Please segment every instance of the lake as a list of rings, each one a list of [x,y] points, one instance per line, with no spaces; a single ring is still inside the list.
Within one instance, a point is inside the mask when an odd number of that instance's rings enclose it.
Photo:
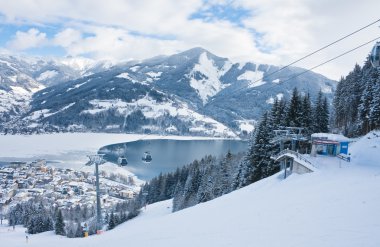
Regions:
[[[118,157],[123,156],[127,157],[128,163],[125,168],[137,175],[141,179],[148,180],[160,174],[160,172],[165,173],[173,171],[178,167],[181,167],[192,162],[196,159],[200,159],[206,155],[210,154],[216,156],[225,155],[229,149],[232,153],[245,152],[248,147],[248,141],[232,140],[165,140],[159,139],[157,140],[140,140],[131,142],[108,145],[100,149],[98,153],[105,154],[104,159],[117,164]],[[144,163],[142,160],[145,151],[149,151],[153,159],[150,163]]]

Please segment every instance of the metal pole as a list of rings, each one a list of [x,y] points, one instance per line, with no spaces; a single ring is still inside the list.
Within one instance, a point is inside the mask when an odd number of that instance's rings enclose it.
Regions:
[[[93,155],[90,155],[88,156],[90,160],[90,164],[95,164],[95,168],[96,184],[96,206],[97,222],[96,226],[97,232],[98,234],[102,227],[102,220],[100,198],[99,178],[99,165],[102,164],[102,157],[105,155],[101,154],[97,154]]]
[[[95,162],[96,184],[96,195],[97,219],[97,230],[101,230],[102,223],[101,218],[101,212],[100,197],[99,180],[99,172],[98,170],[99,162],[97,159]]]

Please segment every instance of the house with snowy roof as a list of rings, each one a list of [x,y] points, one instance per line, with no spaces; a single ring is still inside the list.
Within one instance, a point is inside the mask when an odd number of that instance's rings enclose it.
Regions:
[[[348,145],[350,141],[350,139],[342,135],[337,134],[325,133],[315,133],[311,135],[311,140],[312,144],[311,155],[314,156],[318,155],[333,156],[348,156],[349,154],[348,149]]]

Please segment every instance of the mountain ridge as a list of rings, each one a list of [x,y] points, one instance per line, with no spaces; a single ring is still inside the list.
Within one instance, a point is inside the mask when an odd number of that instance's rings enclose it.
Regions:
[[[289,80],[288,79],[305,70],[297,67],[290,67],[267,77],[280,68],[276,66],[252,63],[233,63],[227,58],[219,57],[200,47],[196,47],[186,51],[168,56],[161,56],[139,61],[133,61],[110,66],[104,65],[102,70],[85,73],[74,79],[57,83],[33,94],[27,105],[28,110],[24,111],[13,120],[2,125],[2,130],[8,130],[13,124],[26,131],[36,131],[40,128],[46,131],[101,131],[124,132],[146,132],[166,134],[228,136],[236,136],[254,128],[254,124],[260,117],[263,112],[269,109],[275,98],[289,98],[294,86],[302,93],[310,93],[313,98],[320,89],[331,99],[336,86],[335,82],[321,75],[311,72]]]

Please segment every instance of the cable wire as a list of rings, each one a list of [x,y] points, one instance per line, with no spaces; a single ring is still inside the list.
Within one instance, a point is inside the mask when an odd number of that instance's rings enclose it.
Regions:
[[[253,84],[260,81],[264,81],[264,79],[269,77],[289,67],[294,64],[307,58],[331,46],[355,34],[375,24],[380,21],[380,19],[378,19],[374,21],[338,39],[326,45],[321,48],[314,51],[306,55],[287,65],[282,67],[279,69],[266,75],[261,77],[261,78],[250,83]],[[361,46],[355,48],[351,51],[349,51],[336,57],[337,58],[330,59],[331,61],[334,60],[342,56],[359,48],[371,42],[379,38],[377,38],[373,40],[366,43]],[[232,96],[236,93],[242,90],[246,89],[246,87],[242,87],[235,90],[231,92],[230,96]],[[310,69],[305,72],[302,72],[302,74],[309,72],[311,70],[330,62],[330,61],[327,61],[315,67]],[[291,78],[286,80],[287,81],[296,78],[297,76]],[[218,101],[218,98],[214,100]]]
[[[377,20],[351,33],[346,35],[341,38],[326,45],[321,48],[314,51],[308,54],[281,68],[265,76],[260,79],[253,82],[254,83],[263,80],[263,79],[281,71],[300,61],[301,61],[319,52],[337,43],[355,34],[371,26],[380,21],[380,19],[377,19]]]
[[[292,77],[280,82],[283,83],[293,79],[301,75],[309,72],[316,68],[317,68],[326,64],[341,57],[358,49],[373,42],[374,41],[380,38],[380,36],[367,42],[358,46],[343,53],[324,62],[306,70]]]

